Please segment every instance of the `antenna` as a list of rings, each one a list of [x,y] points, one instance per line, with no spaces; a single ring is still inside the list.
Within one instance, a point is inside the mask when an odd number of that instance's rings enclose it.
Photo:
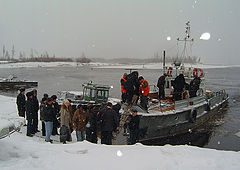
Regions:
[[[179,42],[183,41],[184,42],[184,46],[183,51],[181,55],[181,59],[180,60],[183,60],[185,56],[186,58],[188,54],[187,46],[187,42],[191,42],[190,43],[194,41],[194,40],[195,39],[191,38],[191,34],[190,21],[187,21],[186,24],[185,37],[183,39],[177,38],[178,43]],[[178,57],[177,55],[177,61],[178,59],[179,61]],[[191,48],[190,51],[191,53]]]

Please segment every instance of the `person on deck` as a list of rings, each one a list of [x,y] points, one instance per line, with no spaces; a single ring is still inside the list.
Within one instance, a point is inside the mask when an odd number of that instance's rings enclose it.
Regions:
[[[201,79],[196,75],[195,75],[194,79],[190,82],[189,91],[190,98],[198,96],[196,94],[199,89],[200,83],[201,83]]]
[[[17,103],[18,114],[20,117],[24,117],[25,119],[25,110],[26,112],[25,108],[26,100],[25,94],[25,90],[26,89],[22,88],[21,87],[20,92],[17,97],[16,103]]]
[[[37,90],[35,89],[33,89],[32,93],[33,91],[33,103],[34,107],[33,120],[33,129],[34,133],[40,132],[38,129],[38,120],[39,122],[38,117],[39,103],[38,99],[37,98]]]
[[[144,109],[147,111],[148,109],[148,99],[149,89],[149,85],[148,81],[143,78],[141,75],[139,78],[140,84],[141,82],[140,89],[140,104],[143,108]]]
[[[127,102],[129,106],[130,105],[132,104],[132,100],[134,93],[135,88],[136,90],[138,79],[138,73],[139,72],[135,71],[133,72],[128,75],[127,74],[126,81],[127,79],[126,84],[127,98]]]
[[[163,75],[159,77],[158,81],[157,86],[159,89],[159,95],[158,96],[159,100],[162,99],[164,100],[165,98],[165,81],[166,83],[165,79],[167,76],[167,75],[165,72]]]
[[[26,94],[27,98],[27,99],[25,107],[26,111],[27,127],[27,133],[26,135],[30,137],[34,136],[31,134],[34,134],[33,123],[33,116],[34,110],[33,106],[34,108],[33,101],[33,93],[31,92],[29,92]]]
[[[135,144],[137,142],[139,133],[139,126],[140,118],[137,114],[137,110],[133,109],[131,110],[132,114],[132,115],[129,116],[130,122],[129,120],[129,124],[128,127],[129,125],[130,135],[130,144]]]
[[[86,126],[89,120],[89,113],[87,111],[87,107],[88,106],[84,105],[83,106],[76,110],[74,114],[72,122],[73,122],[73,127],[76,132],[77,141],[82,141],[86,139]]]
[[[184,99],[183,98],[182,96],[184,89],[185,88],[189,85],[185,82],[185,80],[184,75],[183,74],[179,74],[175,79],[173,82],[174,92],[173,97],[175,101],[180,100]]]
[[[101,132],[101,144],[113,145],[112,144],[112,132],[115,131],[116,131],[118,123],[116,113],[112,108],[112,104],[113,103],[109,102],[107,103],[107,107],[100,110],[98,116],[99,116]]]
[[[124,73],[124,74],[120,81],[121,85],[121,90],[122,96],[121,97],[122,99],[122,103],[125,103],[127,99],[127,95],[126,84],[127,79],[126,81],[127,73]]]

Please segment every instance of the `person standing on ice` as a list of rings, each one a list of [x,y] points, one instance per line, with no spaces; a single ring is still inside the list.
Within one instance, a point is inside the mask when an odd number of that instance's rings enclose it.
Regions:
[[[82,141],[86,139],[86,126],[89,120],[89,113],[87,111],[87,107],[88,106],[84,105],[83,106],[76,110],[73,117],[73,121],[72,119],[74,129],[76,132],[77,141]]]
[[[46,136],[45,141],[48,142],[52,143],[52,141],[50,137],[51,137],[53,127],[54,113],[53,107],[52,104],[52,98],[48,98],[47,101],[47,102],[43,109],[43,115],[44,119],[43,117],[45,124],[45,130]]]
[[[42,136],[46,136],[45,124],[44,119],[44,108],[47,102],[48,97],[47,99],[47,97],[43,97],[40,103],[40,119],[42,123],[42,127],[41,132],[42,130]]]
[[[116,114],[117,114],[112,108],[112,104],[113,103],[109,102],[107,103],[107,107],[100,110],[98,116],[100,121],[101,135],[101,144],[113,145],[112,144],[112,132],[115,131],[116,131],[118,123],[117,117]]]
[[[130,144],[135,144],[137,142],[139,133],[139,126],[140,118],[137,114],[137,110],[136,109],[132,109],[131,112],[132,112],[132,116],[131,114],[129,118],[130,120],[128,126],[129,126],[130,134]]]
[[[35,133],[40,132],[38,129],[38,120],[39,122],[38,117],[39,103],[39,102],[37,98],[37,90],[35,89],[33,89],[32,93],[33,91],[33,105],[34,109],[33,118],[33,132]]]
[[[60,126],[60,142],[66,143],[66,141],[72,141],[70,129],[72,128],[72,108],[70,103],[69,100],[65,100],[62,106],[61,105],[60,113],[60,117],[61,121]]]
[[[21,87],[20,92],[17,97],[16,104],[17,102],[18,114],[19,116],[25,118],[25,105],[26,103],[25,90],[26,89],[22,88]]]
[[[59,135],[58,132],[59,123],[57,119],[58,115],[59,117],[59,112],[60,110],[58,102],[56,101],[57,97],[56,95],[52,95],[51,98],[53,99],[53,103],[52,103],[54,111],[54,115],[53,128],[52,135]]]
[[[34,111],[33,104],[33,93],[31,92],[29,92],[26,94],[27,98],[27,99],[25,107],[26,111],[27,127],[27,133],[26,135],[30,137],[34,136],[32,134],[34,133],[33,124],[33,115]]]

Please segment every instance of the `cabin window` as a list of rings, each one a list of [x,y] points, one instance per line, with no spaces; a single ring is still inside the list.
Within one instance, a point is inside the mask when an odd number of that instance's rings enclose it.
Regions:
[[[98,99],[101,99],[106,100],[108,96],[108,92],[106,91],[98,91],[97,96]]]
[[[86,89],[85,94],[85,96],[89,98],[90,100],[94,100],[95,98],[95,90],[91,89]]]

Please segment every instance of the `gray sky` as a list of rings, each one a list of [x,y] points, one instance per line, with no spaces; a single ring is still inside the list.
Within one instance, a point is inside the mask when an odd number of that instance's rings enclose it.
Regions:
[[[160,55],[163,49],[167,49],[167,55],[176,56],[176,38],[184,36],[185,26],[185,22],[189,20],[191,22],[192,36],[196,39],[193,48],[193,55],[199,56],[205,63],[228,64],[240,64],[239,51],[240,47],[238,42],[239,38],[239,13],[240,0],[0,0],[0,47],[1,51],[4,44],[9,51],[14,43],[16,52],[24,51],[29,54],[31,48],[35,49],[39,52],[47,51],[51,54],[55,53],[57,57],[65,56],[80,57],[84,51],[87,57],[115,58],[119,57],[136,58],[148,58],[153,56],[157,51]],[[205,32],[211,33],[211,39],[207,41],[200,40],[200,35]],[[167,36],[171,36],[171,40],[167,41]]]

